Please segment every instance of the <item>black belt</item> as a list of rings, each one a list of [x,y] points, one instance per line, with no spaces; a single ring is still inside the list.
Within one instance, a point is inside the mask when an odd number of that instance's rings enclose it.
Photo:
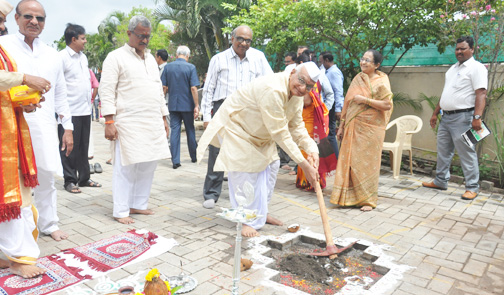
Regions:
[[[444,111],[443,109],[443,114],[453,114],[465,112],[469,112],[474,110],[474,107],[471,108],[463,109],[448,111]]]

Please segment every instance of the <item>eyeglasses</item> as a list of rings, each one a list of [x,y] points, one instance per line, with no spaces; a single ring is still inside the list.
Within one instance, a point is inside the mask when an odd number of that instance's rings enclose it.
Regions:
[[[362,57],[360,60],[360,61],[369,63],[373,63],[373,60],[371,60],[367,58]]]
[[[132,35],[133,34],[138,38],[141,40],[148,39],[146,40],[150,40],[152,36],[149,34],[138,34],[132,31]]]
[[[305,86],[306,90],[307,91],[311,91],[314,86],[315,85],[308,85],[304,79],[299,75],[299,72],[297,76],[298,78],[298,80],[301,85]]]
[[[242,37],[236,37],[237,42],[242,43],[245,41],[246,44],[250,45],[252,41],[252,39],[246,39]]]
[[[44,21],[45,23],[45,16],[36,16],[35,19],[36,17],[37,22],[43,23]],[[31,21],[34,17],[33,15],[32,15],[27,14],[23,15],[23,17],[25,20],[29,20]]]

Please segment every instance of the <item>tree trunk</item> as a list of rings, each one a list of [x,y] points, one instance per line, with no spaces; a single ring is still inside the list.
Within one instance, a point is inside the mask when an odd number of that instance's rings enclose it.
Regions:
[[[205,30],[201,30],[201,32],[205,49],[209,60],[212,58],[212,52],[210,47],[208,43],[208,39]]]

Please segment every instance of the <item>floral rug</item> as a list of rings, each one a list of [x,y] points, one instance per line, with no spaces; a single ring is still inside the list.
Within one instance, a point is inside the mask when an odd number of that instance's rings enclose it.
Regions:
[[[70,287],[69,289],[80,288],[76,285],[85,280],[100,278],[110,271],[151,258],[159,256],[179,244],[173,239],[166,239],[146,230],[134,230],[82,246],[66,250],[57,254],[37,259],[37,266],[46,269],[46,274],[31,279],[27,279],[11,274],[9,269],[0,269],[0,295],[40,295],[47,294]],[[71,291],[67,293],[73,295],[82,293]]]
[[[66,254],[72,254],[82,261],[87,261],[91,269],[103,272],[120,267],[136,258],[148,250],[156,242],[154,241],[158,236],[150,232],[143,234],[139,234],[133,230],[128,232],[82,246],[62,251]]]
[[[0,294],[5,295],[38,295],[47,294],[67,287],[75,284],[85,279],[91,279],[91,276],[81,276],[79,273],[82,269],[67,266],[64,259],[60,259],[56,256],[51,256],[49,257],[44,257],[37,260],[37,266],[44,268],[47,272],[43,275],[30,279],[25,279],[19,276],[11,274],[9,269],[0,269]]]

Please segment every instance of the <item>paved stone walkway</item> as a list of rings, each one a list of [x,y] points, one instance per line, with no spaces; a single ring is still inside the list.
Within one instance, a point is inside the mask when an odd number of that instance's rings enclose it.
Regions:
[[[362,212],[357,209],[339,209],[328,202],[332,184],[329,180],[328,187],[324,191],[334,237],[365,239],[376,244],[391,245],[386,254],[394,257],[397,263],[412,266],[399,283],[391,287],[386,294],[504,294],[504,208],[502,195],[482,192],[476,200],[462,201],[460,197],[465,187],[451,183],[447,192],[421,188],[421,182],[431,178],[419,175],[412,176],[402,170],[400,180],[394,180],[389,167],[383,167],[380,182],[378,208],[370,212]],[[202,208],[202,189],[206,168],[206,158],[200,166],[190,162],[185,137],[182,144],[181,167],[173,171],[171,160],[160,161],[156,172],[149,205],[157,214],[150,216],[133,216],[136,222],[131,225],[122,225],[112,219],[112,193],[111,188],[112,166],[104,164],[109,157],[109,144],[103,137],[103,126],[93,121],[96,157],[91,163],[100,162],[105,172],[92,175],[92,179],[103,184],[103,188],[82,188],[82,194],[70,194],[63,190],[62,179],[57,180],[59,204],[58,210],[62,229],[71,235],[68,240],[57,242],[46,236],[41,237],[40,244],[43,256],[119,234],[132,228],[139,229],[145,228],[167,238],[175,238],[181,244],[161,256],[112,272],[109,276],[114,280],[125,278],[141,270],[157,267],[165,275],[177,275],[180,271],[180,260],[184,265],[184,271],[198,279],[199,287],[188,294],[209,295],[230,294],[235,225],[214,216],[220,209],[210,210]],[[319,233],[323,232],[315,194],[295,189],[294,177],[281,172],[278,178],[274,197],[270,204],[270,214],[280,218],[285,224],[298,223]],[[273,290],[260,282],[264,269],[252,268],[242,274],[240,294],[289,294]],[[286,228],[267,225],[260,231],[262,235],[280,235],[286,233]],[[218,206],[230,207],[226,182]],[[85,284],[92,288],[96,282],[90,281]],[[245,240],[243,250],[248,246]],[[63,291],[56,294],[67,294]]]

